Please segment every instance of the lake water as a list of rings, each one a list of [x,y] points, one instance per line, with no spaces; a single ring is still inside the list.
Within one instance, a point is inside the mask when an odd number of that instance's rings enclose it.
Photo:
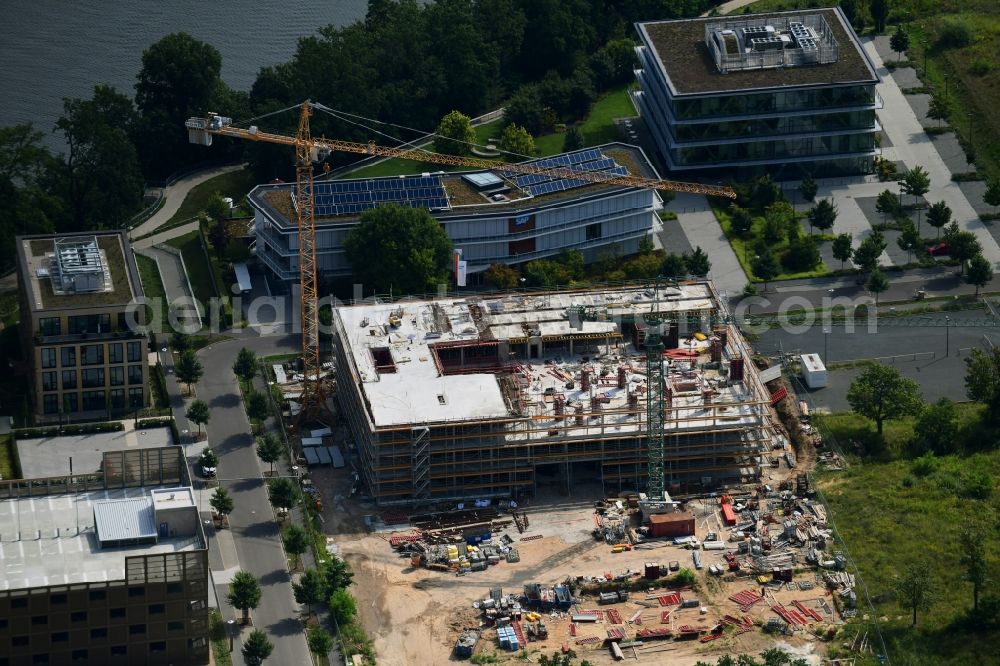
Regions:
[[[132,96],[143,50],[170,32],[184,31],[218,48],[222,58],[222,78],[234,89],[249,90],[260,68],[289,60],[300,37],[311,35],[320,27],[331,24],[346,25],[364,17],[368,0],[315,0],[309,3],[269,0],[218,0],[214,2],[187,0],[82,0],[74,3],[61,0],[4,0],[0,5],[4,12],[0,35],[0,127],[30,121],[36,129],[47,133],[47,145],[57,151],[64,145],[60,134],[50,134],[62,110],[63,97],[90,98],[94,84],[107,83]]]

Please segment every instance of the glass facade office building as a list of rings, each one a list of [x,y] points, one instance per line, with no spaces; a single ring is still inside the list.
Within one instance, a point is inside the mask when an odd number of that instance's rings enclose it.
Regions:
[[[637,76],[641,89],[634,93],[635,102],[669,170],[705,173],[716,171],[741,179],[767,172],[779,178],[796,178],[806,173],[821,176],[872,172],[878,150],[875,138],[880,129],[876,112],[882,105],[874,87],[881,80],[839,8],[749,16],[640,23],[637,27],[641,40]]]

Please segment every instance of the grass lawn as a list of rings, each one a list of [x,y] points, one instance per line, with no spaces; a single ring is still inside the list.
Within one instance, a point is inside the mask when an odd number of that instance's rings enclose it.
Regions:
[[[161,277],[155,260],[151,258],[137,253],[135,257],[144,294],[149,299],[159,298],[165,300],[166,296]]]
[[[879,616],[886,616],[889,621],[881,625],[893,664],[956,664],[995,663],[991,647],[1000,636],[998,627],[970,629],[961,621],[972,603],[971,585],[964,581],[957,555],[961,550],[959,532],[965,519],[986,517],[988,511],[1000,509],[997,490],[989,500],[972,499],[963,492],[963,481],[971,469],[979,468],[1000,475],[1000,450],[966,456],[945,456],[937,459],[936,467],[928,470],[915,469],[912,459],[881,463],[855,461],[848,471],[818,473],[817,484],[832,509],[835,523],[864,579]],[[918,630],[910,629],[910,611],[899,607],[892,594],[892,580],[901,565],[915,560],[924,563],[936,585],[931,610],[918,615]],[[869,421],[852,413],[815,417],[844,444],[861,431],[874,428]],[[887,422],[886,437],[891,448],[900,449],[912,432],[912,419]],[[964,404],[958,406],[961,421],[975,421],[983,410],[980,405]],[[988,530],[992,553],[1000,552],[1000,531]],[[991,560],[992,579],[997,579],[997,560]],[[984,592],[995,592],[996,587],[988,585]]]
[[[731,219],[727,210],[713,203],[712,208],[747,277],[753,282],[758,283],[763,282],[752,275],[751,264],[753,257],[753,246],[760,237],[764,222],[764,218],[755,216],[750,237],[745,239],[731,232]],[[829,270],[825,263],[821,261],[814,270],[801,272],[782,272],[771,281],[820,277],[828,274]],[[785,237],[779,242],[771,245],[773,251],[780,261],[780,256],[788,247],[788,241]],[[819,241],[828,237],[817,234],[813,235]]]
[[[15,445],[12,435],[0,435],[0,478],[6,480],[20,477],[17,470]]]
[[[15,326],[19,320],[19,311],[18,292],[15,290],[0,293],[0,323],[5,327]]]
[[[630,117],[638,115],[629,97],[627,87],[604,95],[594,103],[589,114],[580,127],[586,145],[590,146],[618,140],[621,138],[613,122],[614,118]]]
[[[174,239],[168,240],[168,244],[181,250],[188,275],[194,295],[206,308],[211,298],[216,297],[212,271],[206,260],[199,231],[193,231]]]
[[[216,666],[232,666],[232,659],[229,647],[229,641],[225,622],[218,610],[214,609],[210,611],[210,636],[212,652]]]
[[[239,202],[257,184],[249,170],[242,169],[214,177],[192,188],[175,214],[166,222],[160,228],[170,225],[174,223],[192,218],[204,211],[209,199],[213,194],[217,193],[224,197],[230,197]]]

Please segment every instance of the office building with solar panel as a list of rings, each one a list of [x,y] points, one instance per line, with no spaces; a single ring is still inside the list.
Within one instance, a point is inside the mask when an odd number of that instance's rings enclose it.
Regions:
[[[601,249],[616,244],[623,255],[637,252],[640,240],[650,232],[655,212],[662,203],[655,191],[545,175],[521,175],[499,169],[490,171],[435,173],[394,177],[317,181],[315,186],[317,262],[320,273],[333,278],[349,278],[351,271],[343,246],[346,234],[356,225],[362,212],[380,205],[392,203],[427,209],[441,223],[466,263],[471,285],[476,283],[476,275],[495,263],[512,265],[552,256],[567,248],[581,250],[588,261],[596,259]],[[247,198],[254,208],[258,258],[278,280],[290,282],[298,279],[298,240],[293,184],[269,184],[256,187]],[[537,166],[561,167],[620,175],[658,176],[644,153],[636,147],[614,143],[532,161]]]
[[[636,24],[641,41],[637,77],[641,88],[632,95],[669,171],[689,178],[698,176],[745,180],[767,173],[777,178],[798,178],[807,173],[817,176],[871,173],[879,151],[875,140],[880,128],[875,111],[883,106],[875,88],[881,79],[840,8],[820,10],[647,22]]]
[[[141,323],[143,314],[135,307],[130,315],[130,305],[144,295],[132,249],[123,231],[17,237],[20,333],[31,380],[31,398],[37,422],[105,419],[130,413],[149,404],[149,367],[145,332],[133,328],[130,322]]]

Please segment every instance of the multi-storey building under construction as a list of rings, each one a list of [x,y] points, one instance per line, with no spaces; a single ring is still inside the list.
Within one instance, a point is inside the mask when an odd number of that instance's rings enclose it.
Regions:
[[[735,480],[758,478],[762,456],[773,436],[769,394],[750,359],[750,350],[709,281],[689,283],[499,295],[469,295],[414,302],[364,304],[335,309],[337,394],[354,439],[364,481],[378,504],[412,503],[447,499],[532,496],[538,475],[556,475],[566,486],[583,477],[600,481],[606,491],[646,490],[649,469],[663,469],[663,487],[673,493],[694,491]],[[659,345],[649,345],[656,357],[647,359],[645,340],[655,330]],[[650,449],[661,453],[663,464],[651,465]],[[648,414],[655,414],[652,437],[647,427]]]

